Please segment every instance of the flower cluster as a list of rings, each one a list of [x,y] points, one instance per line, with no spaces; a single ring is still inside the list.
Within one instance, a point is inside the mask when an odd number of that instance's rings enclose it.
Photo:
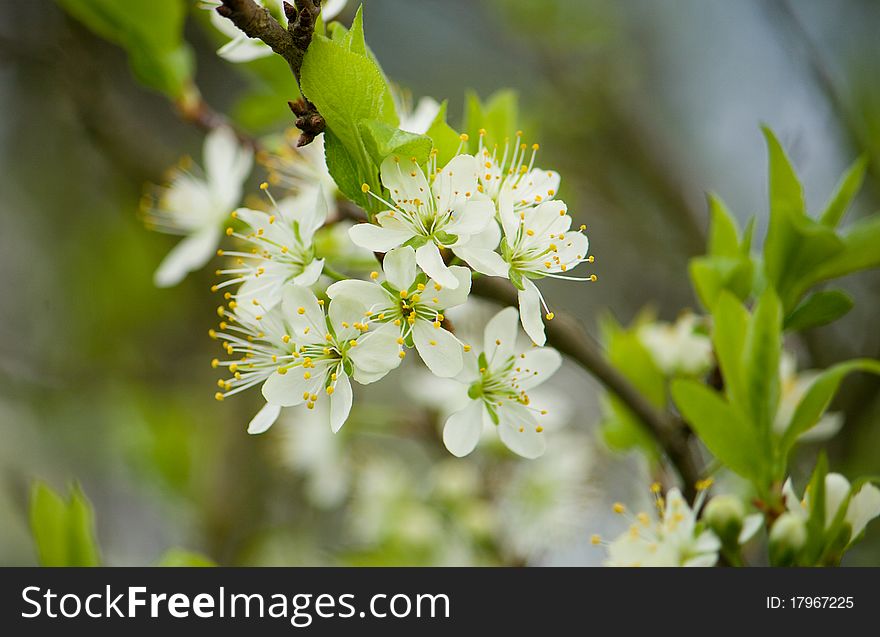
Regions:
[[[444,444],[456,457],[471,453],[485,428],[495,428],[504,444],[519,455],[532,459],[544,453],[544,409],[533,406],[528,392],[560,368],[561,355],[545,345],[542,305],[548,320],[553,318],[533,280],[562,275],[587,260],[588,241],[582,230],[574,231],[565,204],[555,198],[559,175],[534,167],[536,145],[529,156],[519,136],[500,153],[480,145],[476,156],[461,152],[468,137],[464,134],[459,152],[441,169],[434,151],[423,166],[413,158],[392,154],[380,164],[381,194],[362,188],[386,207],[368,223],[355,224],[348,230],[352,250],[365,249],[378,255],[382,266],[360,277],[340,274],[319,249],[316,235],[339,218],[338,191],[324,161],[321,136],[307,150],[295,150],[288,144],[257,155],[270,177],[261,187],[265,202],[229,211],[240,200],[242,184],[250,170],[251,155],[227,128],[210,134],[205,146],[207,180],[201,181],[187,173],[177,176],[150,218],[167,227],[193,232],[182,244],[199,240],[210,229],[210,243],[169,277],[164,263],[156,279],[173,284],[215,252],[227,261],[213,290],[223,294],[225,303],[217,309],[222,322],[209,333],[220,342],[227,356],[212,363],[224,372],[215,395],[218,401],[258,385],[266,402],[247,428],[250,433],[266,432],[286,406],[316,410],[335,432],[348,418],[353,402],[352,383],[370,385],[398,367],[412,348],[434,377],[454,379],[464,396],[461,408],[448,416],[443,433]],[[461,341],[445,312],[466,304],[471,288],[473,272],[508,278],[519,290],[519,309],[504,308],[485,326],[482,348]],[[406,125],[420,130],[439,107],[432,101],[422,103]],[[223,232],[220,220],[232,217],[224,233],[235,246],[216,249]],[[517,344],[519,321],[533,343]],[[286,193],[277,200],[270,191],[270,183]]]

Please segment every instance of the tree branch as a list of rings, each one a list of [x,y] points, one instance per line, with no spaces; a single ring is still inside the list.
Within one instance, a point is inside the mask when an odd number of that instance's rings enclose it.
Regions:
[[[695,494],[695,485],[701,477],[701,472],[689,446],[687,432],[682,422],[671,414],[657,409],[614,367],[603,356],[600,347],[575,318],[564,313],[557,313],[554,319],[546,324],[547,343],[576,362],[622,400],[631,411],[646,425],[681,477],[683,491],[688,499],[692,500]],[[472,286],[472,294],[506,305],[517,306],[518,300],[514,288],[501,279],[481,276],[474,279]]]
[[[216,9],[217,13],[233,22],[245,35],[261,40],[275,52],[287,61],[298,83],[305,54],[311,41],[315,23],[320,14],[320,0],[295,0],[295,6],[285,1],[283,7],[288,20],[288,25],[286,29],[272,16],[268,9],[259,5],[253,0],[222,0],[223,4]],[[297,116],[296,125],[301,131],[298,146],[306,145],[325,129],[325,123],[315,106],[305,98],[289,102],[292,111]]]
[[[693,499],[700,471],[689,446],[686,427],[671,414],[658,410],[616,369],[606,361],[596,343],[573,317],[561,314],[547,325],[548,343],[575,361],[619,397],[638,418],[647,426],[681,477],[683,491],[689,500]],[[311,40],[315,20],[320,12],[320,0],[295,0],[296,8],[288,2],[284,2],[284,9],[289,21],[288,29],[284,29],[265,8],[259,6],[252,0],[223,0],[223,5],[217,9],[219,14],[229,19],[247,35],[262,40],[287,61],[298,81],[304,55]],[[324,121],[314,106],[306,99],[290,102],[290,107],[298,117],[297,125],[303,132],[298,145],[308,144],[324,127]],[[474,280],[472,290],[474,294],[507,305],[518,305],[516,293],[511,286],[498,279],[479,277]],[[355,219],[360,216],[344,204],[340,216]]]

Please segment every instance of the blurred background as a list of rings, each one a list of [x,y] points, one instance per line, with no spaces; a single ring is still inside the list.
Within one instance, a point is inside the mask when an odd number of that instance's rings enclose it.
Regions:
[[[447,455],[437,434],[443,408],[442,391],[413,374],[392,374],[361,401],[338,437],[293,412],[261,437],[248,436],[245,425],[261,403],[255,391],[221,403],[213,401],[216,376],[209,363],[218,350],[205,333],[215,323],[212,266],[173,289],[153,288],[152,272],[177,239],[146,231],[136,213],[141,193],[185,152],[199,159],[204,133],[180,120],[166,99],[134,82],[122,51],[92,35],[49,0],[0,0],[0,535],[0,565],[36,564],[27,518],[27,499],[35,478],[59,488],[78,480],[94,505],[105,564],[150,565],[170,547],[185,547],[229,565],[409,564],[600,564],[605,554],[588,544],[592,532],[607,533],[609,503],[646,495],[650,478],[638,459],[609,451],[596,436],[601,388],[580,370],[564,368],[543,398],[561,407],[549,450],[541,461],[519,460],[489,441],[466,460]],[[760,237],[766,225],[766,157],[759,125],[766,122],[780,135],[802,178],[811,211],[819,210],[845,167],[862,152],[872,156],[869,177],[849,219],[877,209],[880,197],[880,5],[872,0],[626,0],[422,0],[366,0],[366,37],[389,76],[418,95],[449,98],[453,123],[461,112],[466,87],[484,96],[505,86],[519,90],[523,115],[542,146],[538,164],[563,174],[561,197],[588,228],[598,284],[547,287],[551,306],[577,314],[593,333],[602,312],[627,323],[647,304],[668,321],[694,303],[686,261],[703,250],[707,191],[717,192],[742,221],[755,214]],[[185,33],[197,52],[198,84],[210,104],[260,132],[293,124],[278,98],[262,108],[238,100],[253,78],[213,54],[219,41],[199,10],[192,9]],[[806,368],[857,356],[880,357],[880,272],[844,281],[858,304],[844,319],[793,344]],[[880,473],[880,404],[877,380],[854,376],[834,403],[847,422],[828,447],[832,467],[850,476]],[[845,563],[880,565],[880,527],[875,525]],[[459,318],[460,330],[474,329],[492,308],[476,307]]]

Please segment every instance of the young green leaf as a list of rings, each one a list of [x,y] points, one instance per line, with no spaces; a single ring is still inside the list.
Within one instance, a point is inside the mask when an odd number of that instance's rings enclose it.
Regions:
[[[771,215],[781,213],[796,215],[805,215],[805,206],[802,186],[784,150],[775,135],[769,127],[763,125],[762,130],[768,147],[769,165],[769,200]]]
[[[741,406],[744,413],[748,400],[743,353],[745,349],[746,340],[750,317],[744,306],[731,293],[723,292],[720,296],[712,315],[713,321],[712,340],[724,382],[725,390],[732,404]]]
[[[376,166],[380,165],[389,156],[395,154],[415,158],[416,163],[425,164],[432,148],[432,141],[428,136],[416,134],[404,131],[378,120],[362,120],[357,124],[366,149]]]
[[[760,481],[765,474],[767,453],[761,446],[753,428],[744,418],[741,412],[723,399],[720,395],[701,383],[690,379],[677,379],[672,381],[671,392],[675,403],[686,420],[713,454],[732,471],[751,481]]]
[[[342,194],[365,210],[370,211],[374,209],[375,203],[371,197],[362,191],[362,184],[367,183],[377,186],[378,174],[374,168],[368,175],[359,163],[331,130],[326,130],[324,134],[325,140],[325,159],[329,170]]]
[[[839,224],[853,199],[862,186],[868,162],[868,155],[863,155],[854,162],[844,174],[837,185],[833,194],[820,218],[820,223],[833,228]]]
[[[708,242],[708,255],[719,257],[730,257],[734,258],[740,256],[740,243],[736,223],[732,215],[723,202],[717,195],[710,193],[708,197],[711,218]]]
[[[855,272],[880,266],[880,215],[873,215],[852,224],[842,237],[842,248],[836,255],[818,262],[808,278],[801,282],[801,287],[807,289],[819,282],[836,278]]]
[[[869,359],[857,359],[838,364],[822,372],[813,382],[800,401],[780,441],[780,448],[784,454],[793,446],[798,437],[814,426],[819,420],[830,404],[842,381],[848,374],[858,371],[880,374],[880,362]]]
[[[779,366],[782,343],[782,312],[778,297],[769,286],[759,299],[754,309],[746,335],[745,348],[745,373],[749,412],[752,420],[760,432],[769,432],[778,405],[780,388]]]
[[[372,163],[366,152],[358,127],[360,120],[378,120],[396,127],[397,117],[393,109],[388,107],[390,91],[380,70],[371,58],[349,50],[343,45],[324,36],[315,35],[304,58],[301,77],[301,88],[306,97],[314,103],[326,121],[328,129],[333,132],[359,166],[361,172],[367,172]]]
[[[851,296],[840,290],[828,290],[814,293],[801,302],[786,318],[784,326],[785,330],[798,331],[820,326],[833,322],[847,313],[853,307],[854,302]]]
[[[78,485],[70,487],[70,500],[66,502],[46,484],[39,482],[33,486],[30,505],[30,523],[37,549],[40,564],[44,566],[98,566],[100,561],[97,544],[94,535],[94,515],[90,504]]]
[[[456,154],[459,148],[462,144],[461,136],[446,122],[448,101],[444,100],[441,104],[439,110],[426,134],[433,141],[433,146],[437,154],[437,163],[439,167],[445,166]]]

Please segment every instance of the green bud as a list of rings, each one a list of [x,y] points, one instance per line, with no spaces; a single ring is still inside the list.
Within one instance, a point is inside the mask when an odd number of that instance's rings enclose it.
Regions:
[[[703,519],[719,538],[726,547],[737,547],[742,529],[745,516],[745,508],[740,498],[732,495],[720,495],[711,499],[704,510]]]
[[[794,564],[799,553],[806,543],[807,539],[807,532],[804,520],[796,515],[788,512],[781,515],[774,523],[769,535],[769,551],[771,564],[775,566],[788,566]]]

